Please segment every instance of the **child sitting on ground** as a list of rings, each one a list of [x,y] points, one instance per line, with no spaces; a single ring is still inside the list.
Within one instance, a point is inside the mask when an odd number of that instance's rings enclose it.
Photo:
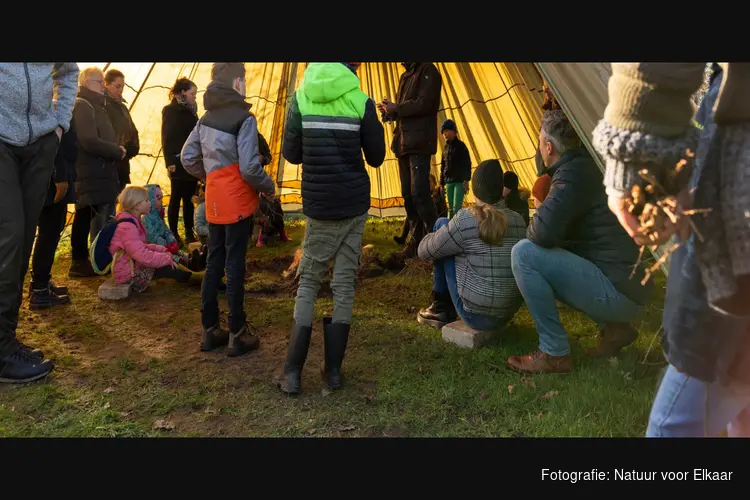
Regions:
[[[109,251],[113,257],[112,270],[113,278],[117,284],[130,284],[132,291],[141,292],[147,289],[151,280],[161,278],[170,278],[180,282],[186,282],[191,278],[191,273],[179,270],[177,262],[173,260],[172,255],[165,246],[146,243],[146,230],[141,220],[142,216],[150,212],[151,208],[148,192],[144,187],[130,186],[124,189],[119,197],[119,211],[116,216],[116,220],[123,220],[116,228],[109,247]]]
[[[259,229],[258,234],[257,247],[263,247],[272,239],[278,238],[281,242],[291,241],[285,231],[284,220],[284,216],[280,201],[277,197],[271,200],[261,194],[259,202],[259,207],[254,218],[254,223]]]
[[[195,216],[195,230],[202,245],[206,245],[208,241],[208,236],[209,232],[205,212],[205,186],[203,183],[199,183],[197,189],[196,195],[192,199],[193,203],[197,205]]]
[[[442,186],[438,185],[437,179],[434,174],[430,174],[430,189],[432,194],[432,198],[439,218],[447,217],[449,212],[445,196],[445,192]],[[394,236],[394,240],[400,245],[404,245],[406,241],[409,232],[410,226],[408,218],[405,218],[401,236]]]
[[[143,224],[146,229],[148,243],[164,246],[172,256],[173,260],[178,264],[192,271],[202,271],[205,267],[206,258],[205,251],[200,251],[196,250],[190,255],[180,252],[179,247],[179,243],[172,232],[169,228],[164,220],[163,195],[160,185],[152,184],[144,186],[147,191],[151,207],[149,212],[143,218]]]

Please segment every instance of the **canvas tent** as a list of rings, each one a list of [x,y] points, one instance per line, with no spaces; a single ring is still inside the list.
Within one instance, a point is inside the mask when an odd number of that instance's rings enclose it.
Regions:
[[[457,123],[460,135],[469,148],[474,166],[485,159],[498,158],[505,169],[517,172],[522,186],[530,189],[536,177],[535,156],[541,119],[542,77],[546,79],[559,97],[562,105],[588,146],[591,132],[602,115],[607,101],[607,81],[611,72],[607,63],[435,63],[443,77],[442,99],[439,120],[450,118]],[[159,183],[168,190],[169,182],[161,150],[161,110],[168,102],[168,90],[178,77],[186,76],[198,85],[199,116],[203,113],[202,95],[210,79],[211,63],[79,63],[80,67],[96,66],[104,70],[115,68],[125,73],[127,87],[123,94],[140,135],[140,155],[131,162],[133,184]],[[301,81],[307,63],[247,63],[247,99],[258,119],[260,131],[267,139],[275,158],[267,170],[275,180],[285,211],[300,209],[301,166],[288,164],[280,154],[287,103]],[[378,169],[367,168],[372,180],[370,213],[377,217],[404,215],[397,161],[388,147],[385,163]],[[399,77],[403,69],[399,63],[363,63],[359,71],[363,90],[378,102],[385,97],[395,99]],[[385,126],[386,143],[390,145],[394,125],[388,122]],[[438,173],[439,155],[433,159],[433,170]]]

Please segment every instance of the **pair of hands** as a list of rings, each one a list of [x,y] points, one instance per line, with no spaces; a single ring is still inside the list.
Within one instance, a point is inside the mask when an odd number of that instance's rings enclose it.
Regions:
[[[394,114],[397,110],[397,104],[391,102],[387,99],[384,99],[383,102],[377,104],[376,106],[378,110],[382,113],[389,114]]]

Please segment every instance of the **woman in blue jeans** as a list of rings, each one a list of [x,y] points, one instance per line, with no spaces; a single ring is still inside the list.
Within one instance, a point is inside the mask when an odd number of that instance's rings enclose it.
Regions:
[[[434,280],[431,306],[418,312],[418,322],[439,328],[455,320],[457,315],[470,327],[477,330],[493,330],[501,328],[514,316],[523,302],[511,269],[511,248],[525,236],[526,226],[522,217],[507,207],[503,198],[503,170],[498,160],[488,160],[481,163],[472,176],[472,189],[476,202],[472,207],[461,209],[452,219],[442,218],[437,220],[431,233],[424,237],[418,248],[419,258],[434,261]]]

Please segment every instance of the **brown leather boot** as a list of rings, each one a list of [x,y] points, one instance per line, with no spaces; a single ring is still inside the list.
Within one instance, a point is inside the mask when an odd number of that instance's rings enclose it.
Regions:
[[[638,338],[638,331],[627,323],[610,323],[600,330],[599,335],[598,344],[596,347],[587,349],[586,354],[593,357],[615,357],[625,347],[633,343]]]
[[[551,356],[539,350],[524,356],[512,356],[508,358],[507,363],[510,368],[521,373],[568,373],[572,371],[572,358],[570,354],[562,356]]]

